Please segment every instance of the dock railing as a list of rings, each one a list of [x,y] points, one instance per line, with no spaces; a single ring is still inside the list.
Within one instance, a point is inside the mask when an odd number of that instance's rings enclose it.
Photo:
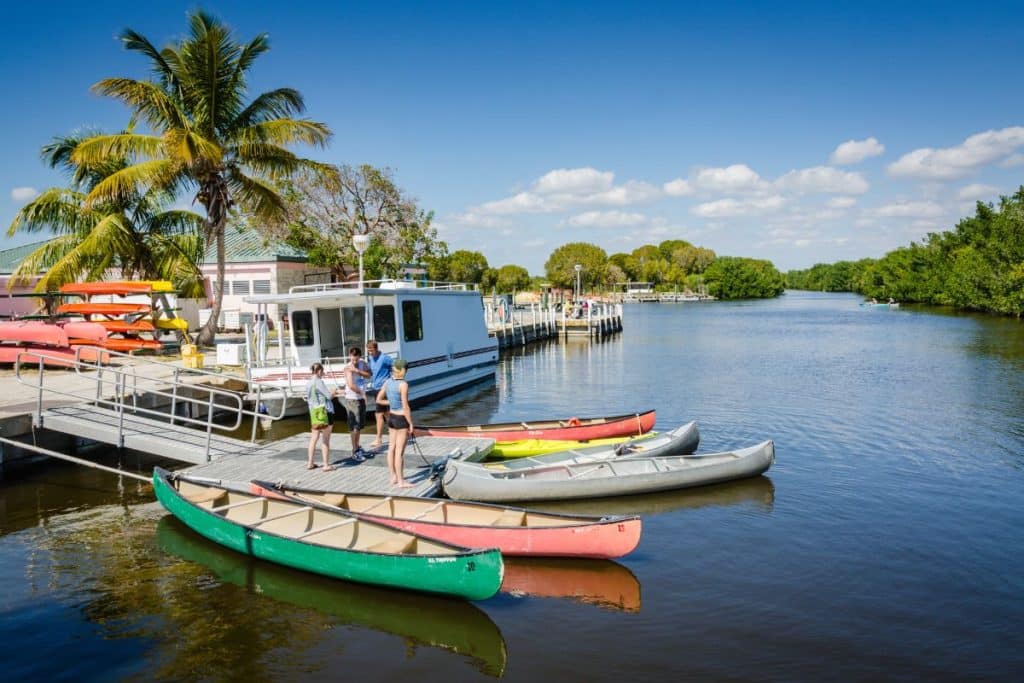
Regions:
[[[44,408],[44,396],[48,394],[70,399],[75,403],[88,404],[111,411],[118,416],[118,444],[123,445],[125,414],[132,414],[157,418],[172,426],[185,425],[204,431],[206,435],[206,458],[210,458],[210,446],[214,430],[228,432],[240,429],[245,419],[252,417],[251,441],[255,441],[257,424],[262,420],[278,420],[284,417],[285,401],[279,415],[270,415],[259,412],[264,387],[257,386],[254,391],[240,392],[182,380],[182,374],[193,378],[197,375],[223,379],[223,375],[207,371],[186,369],[122,353],[91,347],[76,347],[74,359],[60,358],[61,369],[72,369],[83,382],[77,382],[78,387],[69,389],[66,372],[57,373],[46,367],[46,360],[55,360],[38,351],[25,351],[18,354],[15,365],[15,376],[18,383],[37,389],[36,424],[41,421]],[[141,405],[139,398],[149,396],[155,405],[157,399],[169,400],[170,412]],[[102,363],[104,358],[123,359],[132,363],[118,366]],[[252,409],[246,407],[245,397],[255,394],[256,400]],[[234,420],[215,420],[216,415],[234,414]],[[83,359],[82,352],[87,350],[96,361]],[[187,415],[177,414],[182,406],[187,408]],[[34,377],[25,373],[28,368],[35,370]]]

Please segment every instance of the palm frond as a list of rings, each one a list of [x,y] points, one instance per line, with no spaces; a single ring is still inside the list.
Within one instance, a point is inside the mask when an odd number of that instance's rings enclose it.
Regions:
[[[242,111],[231,125],[232,130],[242,130],[254,124],[275,119],[286,118],[304,111],[305,107],[304,100],[299,92],[291,88],[280,88],[261,93]]]
[[[85,195],[70,189],[60,188],[49,188],[20,209],[7,230],[7,236],[14,236],[18,231],[31,233],[49,230],[65,234],[76,234],[89,225],[92,217],[82,211]]]
[[[120,37],[125,49],[141,53],[150,60],[153,73],[157,76],[166,88],[177,89],[177,76],[166,59],[164,54],[160,51],[144,36],[129,28],[124,30]]]
[[[284,211],[284,202],[274,186],[263,180],[247,176],[236,169],[232,169],[228,174],[227,182],[234,200],[244,212],[263,220],[271,219],[280,217]]]
[[[219,166],[222,160],[223,152],[220,146],[194,130],[186,129],[176,129],[165,134],[166,151],[173,157],[188,166],[194,166],[200,162],[208,166]]]
[[[112,157],[126,159],[135,159],[139,158],[152,159],[160,156],[163,139],[159,136],[130,133],[122,133],[110,135],[97,135],[81,140],[74,148],[70,156],[72,162],[79,165],[93,165],[103,163]]]
[[[181,209],[175,209],[162,212],[152,217],[148,223],[151,233],[183,235],[193,234],[198,236],[203,230],[205,219],[197,213]]]
[[[166,159],[156,159],[132,165],[113,173],[98,183],[88,194],[85,199],[85,208],[90,208],[100,203],[108,201],[116,203],[144,193],[147,189],[155,187],[166,187],[173,183],[178,175],[179,166],[175,161]]]
[[[236,59],[234,71],[228,86],[232,91],[245,91],[245,77],[257,58],[270,49],[269,36],[264,33],[257,36],[244,46]]]
[[[263,142],[279,145],[303,144],[324,148],[333,134],[326,124],[305,119],[278,118],[253,124],[237,133],[239,140],[245,142]]]
[[[187,117],[181,112],[173,100],[155,83],[126,78],[110,78],[99,81],[91,89],[99,94],[119,99],[141,116],[154,130],[161,131],[173,128],[187,127],[188,123]]]

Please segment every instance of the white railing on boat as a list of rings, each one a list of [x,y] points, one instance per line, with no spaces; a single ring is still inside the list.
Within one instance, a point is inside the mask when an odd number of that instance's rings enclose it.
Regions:
[[[289,289],[289,293],[300,293],[307,292],[312,293],[338,291],[358,291],[362,289],[427,289],[439,291],[471,291],[476,287],[470,284],[454,282],[419,280],[387,279],[379,280],[364,280],[361,285],[359,281],[310,284],[293,286]]]

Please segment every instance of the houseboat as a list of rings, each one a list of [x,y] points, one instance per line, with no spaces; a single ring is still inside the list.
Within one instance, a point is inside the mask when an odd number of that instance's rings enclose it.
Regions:
[[[348,347],[357,346],[365,350],[367,340],[376,340],[382,353],[407,360],[410,404],[420,405],[473,384],[494,379],[498,356],[498,342],[487,334],[480,293],[463,284],[408,280],[380,280],[361,283],[335,283],[295,286],[286,294],[246,296],[245,302],[256,305],[262,314],[273,304],[286,311],[287,330],[279,333],[280,360],[268,360],[264,345],[258,345],[248,369],[252,387],[261,387],[266,410],[272,415],[281,415],[281,400],[286,400],[284,414],[295,415],[306,412],[305,398],[311,363],[322,362],[328,387],[343,386]],[[268,320],[265,315],[256,315],[258,321]]]

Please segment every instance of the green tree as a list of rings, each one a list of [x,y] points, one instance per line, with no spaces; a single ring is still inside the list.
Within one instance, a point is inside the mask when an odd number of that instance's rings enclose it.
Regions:
[[[211,343],[222,303],[225,262],[224,230],[232,207],[260,222],[280,217],[285,204],[274,183],[303,169],[326,171],[320,164],[297,156],[287,148],[293,145],[325,146],[331,133],[325,124],[294,116],[304,111],[303,97],[295,89],[283,88],[266,91],[247,101],[247,79],[256,59],[270,48],[265,33],[241,45],[224,24],[203,11],[190,13],[188,36],[160,50],[139,33],[128,28],[120,37],[126,48],[147,58],[155,81],[120,77],[104,79],[93,87],[97,93],[120,100],[131,109],[133,118],[145,123],[151,132],[94,136],[79,143],[71,157],[78,164],[93,165],[114,158],[127,158],[131,163],[98,182],[86,196],[86,207],[120,201],[143,188],[142,193],[190,191],[205,211],[204,237],[216,246],[217,270],[212,316],[199,335],[199,343]]]
[[[489,266],[486,258],[481,252],[464,250],[455,250],[448,258],[448,278],[455,282],[480,283],[484,272]]]
[[[710,294],[720,299],[766,298],[777,296],[783,292],[783,278],[770,261],[738,257],[719,257],[707,269],[703,275]]]
[[[576,280],[575,264],[582,265],[580,276],[584,288],[597,286],[605,281],[606,275],[607,256],[604,250],[593,244],[581,242],[575,242],[563,245],[554,250],[545,263],[545,272],[549,281],[555,286],[566,289],[572,289]]]
[[[529,288],[531,283],[530,275],[526,269],[517,265],[505,265],[498,268],[495,278],[495,285],[500,293],[508,293]]]
[[[666,260],[672,260],[674,254],[677,250],[693,246],[692,244],[684,240],[678,239],[672,239],[661,242],[657,247],[661,257]]]
[[[120,271],[122,277],[171,281],[184,296],[202,296],[202,278],[197,263],[204,253],[198,232],[203,222],[202,217],[190,211],[170,208],[173,196],[158,189],[143,193],[137,188],[114,199],[90,204],[86,198],[93,188],[127,166],[127,159],[110,157],[96,164],[75,163],[72,157],[83,136],[73,135],[55,139],[42,149],[42,159],[52,168],[60,168],[70,177],[68,188],[49,188],[19,210],[7,233],[51,231],[57,235],[27,256],[14,271],[9,285],[27,282],[44,270],[35,291],[55,290],[62,284],[83,280],[103,280],[110,269]]]

